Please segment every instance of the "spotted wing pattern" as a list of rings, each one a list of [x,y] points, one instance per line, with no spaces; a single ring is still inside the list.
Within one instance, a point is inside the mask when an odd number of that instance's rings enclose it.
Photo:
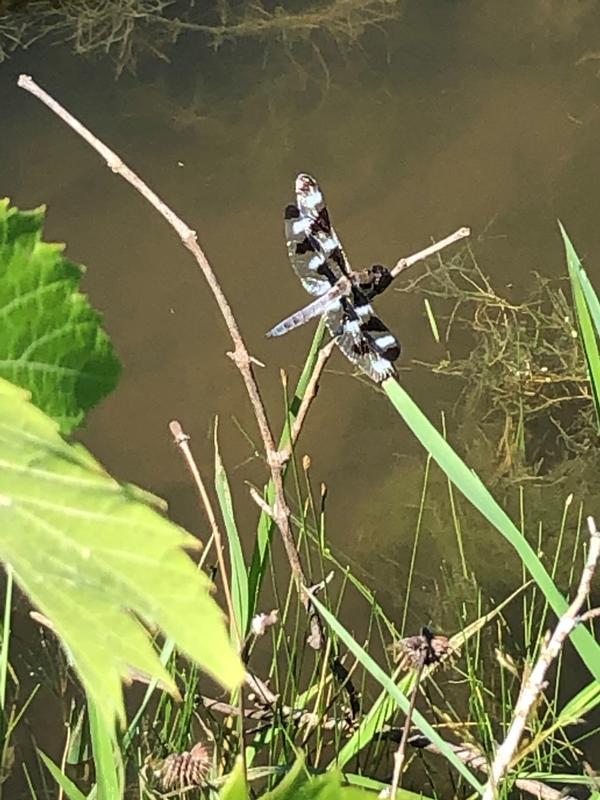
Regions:
[[[324,294],[343,276],[350,277],[350,268],[340,242],[330,222],[328,211],[321,191],[315,179],[305,174],[299,174],[295,182],[296,205],[288,205],[285,210],[285,234],[288,253],[293,267],[308,293],[318,296]]]
[[[378,383],[396,374],[393,362],[400,356],[400,345],[382,321],[374,313],[369,301],[386,288],[392,280],[388,270],[378,265],[360,273],[353,273],[339,240],[331,223],[323,195],[315,179],[305,174],[299,174],[296,180],[296,204],[287,206],[285,213],[285,236],[290,260],[305,289],[318,299],[301,311],[288,318],[270,331],[268,335],[280,335],[313,317],[316,313],[323,314],[327,326],[344,355]]]

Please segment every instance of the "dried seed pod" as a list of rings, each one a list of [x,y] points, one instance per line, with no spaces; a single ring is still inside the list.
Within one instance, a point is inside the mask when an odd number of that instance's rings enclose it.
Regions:
[[[267,629],[277,623],[279,618],[279,613],[277,609],[273,609],[270,613],[259,613],[251,620],[251,632],[256,636],[260,636],[264,635]]]
[[[191,787],[203,787],[206,783],[206,779],[210,766],[211,759],[209,751],[203,743],[197,742],[189,752],[175,753],[170,754],[155,771],[164,791],[169,791]]]
[[[419,635],[403,638],[389,647],[399,665],[409,668],[418,669],[422,664],[426,666],[439,663],[447,656],[451,656],[454,652],[448,638],[441,634],[434,634],[428,627],[423,627]]]

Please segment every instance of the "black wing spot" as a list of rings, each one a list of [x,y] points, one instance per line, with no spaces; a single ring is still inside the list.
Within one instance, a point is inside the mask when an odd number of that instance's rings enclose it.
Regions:
[[[315,226],[325,233],[330,233],[331,229],[330,217],[328,212],[327,207],[323,207],[316,218],[314,222]]]
[[[336,247],[330,254],[330,257],[339,268],[343,274],[347,274],[347,268],[346,263],[343,256],[340,248]]]
[[[371,354],[371,348],[369,342],[365,338],[361,338],[352,345],[352,352],[357,356],[363,356]]]
[[[300,212],[297,206],[293,204],[290,204],[285,207],[284,218],[285,220],[289,220],[298,219],[300,216]]]
[[[317,272],[327,278],[331,285],[334,286],[337,282],[337,277],[325,261],[317,267]]]
[[[308,237],[297,243],[295,251],[297,255],[304,255],[309,252],[314,252],[316,249],[314,245]]]
[[[376,316],[371,316],[361,324],[361,330],[370,333],[378,333],[389,332],[389,330],[385,324]]]

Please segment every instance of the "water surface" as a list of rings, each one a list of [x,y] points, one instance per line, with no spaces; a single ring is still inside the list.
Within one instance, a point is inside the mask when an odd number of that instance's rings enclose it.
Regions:
[[[338,232],[355,267],[377,262],[390,264],[465,224],[473,228],[472,250],[498,290],[511,283],[517,297],[529,285],[531,270],[554,276],[565,271],[555,218],[564,220],[593,280],[600,286],[600,227],[597,222],[600,175],[599,62],[589,56],[600,42],[598,3],[433,2],[407,3],[398,22],[364,37],[361,50],[343,51],[321,39],[318,59],[309,46],[294,50],[292,56],[258,42],[208,51],[198,39],[183,39],[168,64],[142,61],[137,76],[125,75],[116,81],[107,62],[91,63],[56,48],[35,47],[0,66],[3,126],[0,190],[23,208],[49,203],[46,238],[68,242],[68,255],[88,266],[84,287],[103,316],[125,368],[119,389],[90,415],[81,437],[112,473],[151,489],[169,500],[173,516],[204,537],[206,529],[191,485],[166,428],[172,418],[181,420],[207,478],[212,467],[211,426],[218,413],[225,464],[231,470],[240,527],[249,544],[256,515],[243,481],[262,482],[265,473],[236,423],[257,438],[241,381],[226,353],[231,343],[202,276],[184,248],[152,209],[54,116],[14,84],[19,71],[28,72],[125,159],[195,229],[233,307],[251,353],[267,366],[258,372],[265,402],[278,425],[281,418],[280,367],[297,377],[311,338],[312,325],[277,340],[266,340],[264,331],[308,300],[288,264],[282,232],[282,208],[291,200],[295,173],[309,171],[321,181]],[[351,367],[335,353],[300,442],[298,452],[311,454],[313,478],[328,485],[328,536],[335,549],[374,587],[392,616],[401,609],[424,462],[421,451],[384,398],[350,375]],[[456,400],[456,384],[411,367],[412,361],[443,356],[432,337],[420,296],[388,292],[377,304],[382,317],[403,342],[401,381],[434,421]],[[439,618],[440,564],[458,565],[454,533],[440,510],[447,501],[444,480],[433,480],[440,504],[426,519],[417,566],[418,594],[408,620],[413,627]],[[518,581],[509,549],[497,536],[482,545],[483,527],[464,530],[469,564],[496,597]]]

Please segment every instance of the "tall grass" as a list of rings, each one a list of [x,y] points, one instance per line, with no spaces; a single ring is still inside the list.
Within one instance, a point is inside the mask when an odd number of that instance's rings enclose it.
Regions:
[[[247,782],[255,796],[286,798],[301,790],[308,799],[327,786],[328,797],[344,797],[336,768],[355,792],[379,792],[388,784],[393,754],[416,675],[393,663],[387,649],[405,630],[414,599],[415,565],[430,499],[432,471],[439,468],[448,480],[448,526],[455,531],[456,559],[463,583],[446,605],[456,623],[450,641],[460,654],[446,671],[433,664],[423,671],[413,725],[420,747],[436,752],[417,760],[411,747],[398,800],[422,797],[479,795],[485,779],[485,759],[491,759],[510,718],[524,673],[539,649],[550,617],[565,610],[566,598],[558,588],[560,564],[568,563],[567,584],[576,583],[582,558],[579,532],[584,509],[566,496],[553,537],[540,526],[533,546],[526,538],[527,490],[520,491],[520,518],[517,525],[448,442],[454,431],[437,430],[398,382],[387,381],[384,393],[424,448],[423,481],[414,503],[418,508],[399,623],[390,618],[374,590],[330,548],[325,495],[307,460],[300,460],[292,447],[287,484],[296,540],[315,588],[311,595],[328,629],[325,653],[307,648],[308,621],[291,576],[282,567],[272,539],[273,521],[262,511],[251,539],[236,517],[229,477],[214,437],[214,487],[228,540],[230,577],[237,631],[244,638],[248,672],[263,682],[244,694],[243,738],[236,720],[240,706],[220,696],[199,672],[180,658],[169,641],[156,643],[184,698],[179,704],[152,683],[131,711],[132,721],[117,744],[88,703],[95,776],[82,792],[67,773],[41,754],[43,763],[68,799],[119,797],[123,783],[129,796],[145,800],[170,794],[161,783],[170,756],[187,763],[199,740],[211,746],[211,762],[202,791],[204,796],[232,800],[248,797]],[[600,704],[600,648],[590,629],[580,628],[571,639],[592,678],[574,695],[563,658],[530,723],[530,737],[517,755],[510,782],[524,778],[563,785],[587,782],[578,748],[598,731],[572,734],[571,728]],[[513,578],[514,592],[493,603],[478,581],[463,545],[458,494],[463,495],[489,524],[485,536],[501,535],[518,558],[519,568]],[[591,384],[598,388],[597,339],[600,332],[600,304],[563,229],[579,329],[584,340]],[[288,398],[284,381],[286,413],[279,443],[282,448],[290,442],[290,431],[316,363],[323,332],[320,325],[297,386]],[[11,595],[8,583],[0,659],[0,695],[7,732],[15,729],[6,725],[11,692],[9,657]],[[251,621],[258,611],[279,610],[279,620],[261,636],[251,633]],[[483,757],[478,768],[465,763],[456,750],[461,742]],[[269,483],[262,492],[268,507],[275,499]],[[244,746],[246,770],[238,757]],[[190,796],[173,789],[169,796]],[[441,776],[442,764],[452,777]],[[452,578],[445,585],[450,598]]]

